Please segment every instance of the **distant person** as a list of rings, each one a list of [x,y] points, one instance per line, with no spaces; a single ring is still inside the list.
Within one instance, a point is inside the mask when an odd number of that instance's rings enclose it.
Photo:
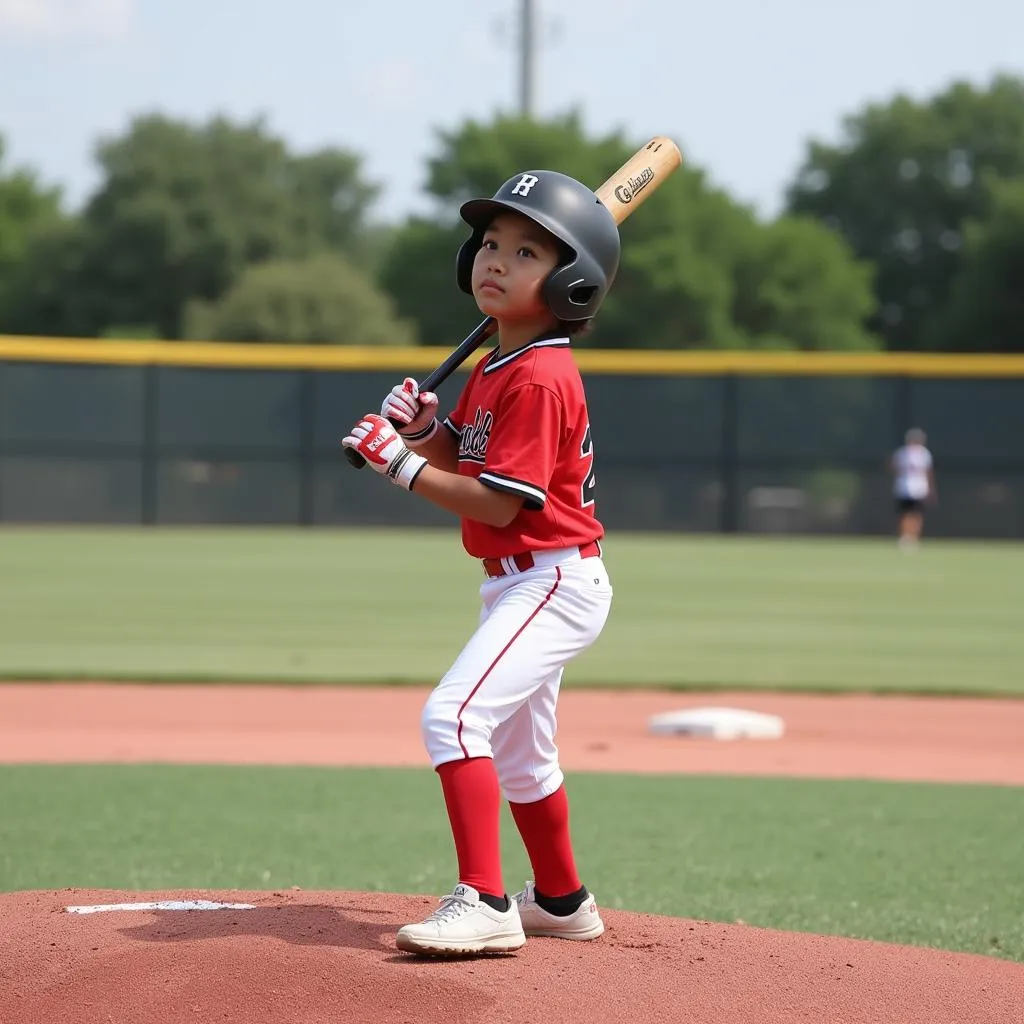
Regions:
[[[923,511],[925,503],[934,503],[937,499],[937,494],[932,455],[926,445],[926,433],[917,427],[906,431],[904,444],[893,453],[890,464],[893,480],[893,492],[899,517],[898,528],[898,541],[900,548],[915,549],[919,543],[923,525]]]

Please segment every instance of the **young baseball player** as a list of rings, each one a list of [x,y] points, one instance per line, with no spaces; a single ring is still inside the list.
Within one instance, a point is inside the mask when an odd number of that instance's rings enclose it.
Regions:
[[[425,703],[421,721],[424,744],[440,780],[457,855],[458,883],[426,920],[399,929],[397,947],[425,955],[515,951],[531,934],[590,941],[605,931],[594,900],[578,876],[570,834],[568,803],[555,741],[557,700],[564,666],[599,637],[609,612],[613,592],[601,556],[602,527],[595,514],[593,451],[584,387],[570,349],[570,339],[595,316],[615,276],[621,251],[616,223],[591,190],[566,175],[538,169],[511,177],[493,197],[464,203],[460,213],[473,231],[457,257],[457,282],[497,324],[497,346],[475,366],[454,408],[441,423],[437,418],[438,399],[407,378],[386,397],[379,415],[367,414],[342,441],[394,483],[461,517],[464,548],[483,568],[479,627]],[[504,885],[498,837],[502,798],[508,801],[535,877],[510,901]],[[414,568],[403,584],[419,587]]]

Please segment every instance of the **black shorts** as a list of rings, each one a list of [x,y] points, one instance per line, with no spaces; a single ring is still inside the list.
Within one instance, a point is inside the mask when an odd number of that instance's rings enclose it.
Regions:
[[[914,512],[920,512],[923,510],[924,502],[922,499],[910,498],[897,498],[895,503],[897,511],[901,513]]]

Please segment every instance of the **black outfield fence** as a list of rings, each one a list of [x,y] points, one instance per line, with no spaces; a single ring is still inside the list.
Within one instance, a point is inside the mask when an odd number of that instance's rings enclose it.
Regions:
[[[930,536],[1024,538],[1024,357],[881,354],[594,352],[583,349],[577,353],[588,391],[595,444],[598,513],[610,529],[783,533],[891,533],[894,520],[886,460],[909,426],[924,427],[935,459],[940,501],[927,515]],[[368,470],[354,471],[340,455],[339,441],[358,414],[379,408],[384,394],[407,372],[422,375],[447,353],[434,349],[376,349],[102,342],[0,338],[0,522],[437,525],[452,522],[446,514],[394,490]],[[442,405],[451,405],[464,378],[458,373],[441,391]]]

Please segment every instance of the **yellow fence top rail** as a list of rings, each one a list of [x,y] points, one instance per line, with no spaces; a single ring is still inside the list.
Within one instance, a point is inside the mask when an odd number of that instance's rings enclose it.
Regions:
[[[0,361],[129,365],[154,365],[248,369],[287,369],[420,372],[429,371],[441,363],[451,350],[443,347],[381,347],[373,346],[252,344],[174,341],[118,341],[10,336],[0,335]],[[750,375],[905,375],[927,377],[1024,377],[1024,355],[972,354],[667,350],[591,350],[583,346],[576,350],[576,359],[583,373],[630,375],[713,375],[731,373]],[[483,354],[483,350],[465,364],[470,367]]]

